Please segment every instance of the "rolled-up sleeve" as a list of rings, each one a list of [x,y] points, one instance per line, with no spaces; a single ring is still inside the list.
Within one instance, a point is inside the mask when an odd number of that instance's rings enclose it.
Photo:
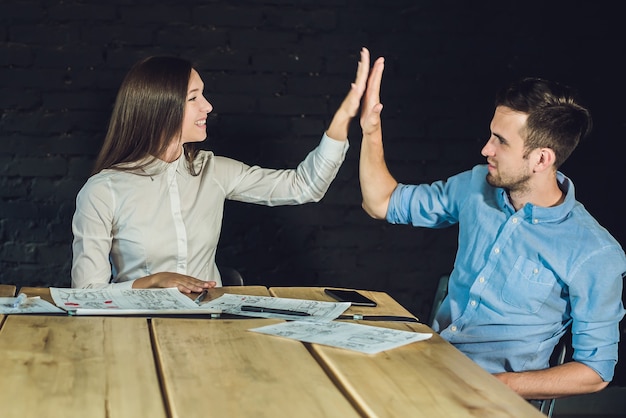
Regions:
[[[582,261],[573,279],[569,285],[570,298],[571,302],[573,360],[583,363],[596,371],[604,381],[612,381],[618,357],[618,344],[620,337],[619,324],[625,313],[622,301],[623,274],[626,270],[626,259],[621,248],[614,246],[607,246],[588,254],[588,258]],[[613,260],[609,263],[597,263],[592,260]]]

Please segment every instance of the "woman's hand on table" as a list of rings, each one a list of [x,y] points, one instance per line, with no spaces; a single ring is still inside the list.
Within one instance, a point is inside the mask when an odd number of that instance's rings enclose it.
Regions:
[[[205,281],[197,279],[193,277],[177,273],[169,272],[161,272],[138,279],[133,282],[133,288],[167,288],[176,287],[180,292],[185,294],[202,292],[205,289],[213,288],[217,285],[215,281]]]

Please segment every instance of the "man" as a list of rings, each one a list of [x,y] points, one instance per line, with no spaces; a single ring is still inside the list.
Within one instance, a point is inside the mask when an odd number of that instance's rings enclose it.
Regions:
[[[618,242],[576,201],[573,182],[557,170],[592,127],[589,111],[578,103],[568,87],[539,79],[524,79],[499,93],[490,127],[491,136],[481,151],[488,163],[430,185],[407,185],[398,183],[388,171],[384,158],[380,115],[382,110],[379,95],[385,59],[379,58],[374,64],[362,104],[361,125],[363,133],[360,162],[360,179],[364,209],[372,217],[393,223],[427,227],[459,226],[459,246],[449,284],[449,293],[439,309],[433,327],[443,337],[526,399],[544,399],[600,391],[612,380],[617,359],[620,321],[624,315],[622,300],[622,276],[626,271],[626,257]],[[573,361],[549,368],[549,358],[560,338],[571,325]]]

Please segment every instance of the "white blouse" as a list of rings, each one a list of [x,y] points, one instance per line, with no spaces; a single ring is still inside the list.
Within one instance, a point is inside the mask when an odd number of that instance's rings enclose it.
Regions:
[[[226,199],[271,206],[294,205],[321,200],[335,177],[347,153],[348,141],[336,141],[324,134],[320,143],[295,169],[268,169],[252,166],[225,157],[215,156],[211,151],[200,151],[194,163],[198,176],[191,175],[184,156],[169,164],[158,159],[140,173],[106,169],[90,177],[78,194],[72,223],[73,239],[72,288],[97,288],[112,286],[131,288],[133,280],[160,272],[174,272],[191,276],[205,281],[214,280],[221,286],[221,278],[215,262],[216,250],[222,226],[224,203]]]

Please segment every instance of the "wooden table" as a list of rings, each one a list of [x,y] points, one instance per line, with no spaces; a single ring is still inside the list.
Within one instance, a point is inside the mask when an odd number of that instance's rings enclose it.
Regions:
[[[81,317],[30,315],[8,315],[0,331],[0,368],[2,375],[0,382],[0,414],[3,418],[44,417],[88,417],[92,418],[143,417],[161,418],[167,416],[160,389],[158,375],[153,357],[148,322],[143,318]]]
[[[358,306],[351,306],[344,314],[381,315],[407,316],[408,317],[417,318],[385,292],[362,290],[357,290],[364,295],[378,303],[376,307]],[[322,301],[329,301],[336,302],[336,300],[324,293],[325,287],[271,287],[269,291],[271,295],[277,297],[301,299],[308,299]]]
[[[0,383],[1,417],[39,416],[123,418],[152,417],[192,418],[218,416],[247,417],[359,417],[543,417],[540,412],[437,335],[432,338],[373,355],[252,332],[251,328],[277,323],[277,319],[212,319],[113,317],[79,317],[35,315],[8,315],[0,331],[0,368],[4,376]],[[319,288],[237,286],[210,290],[207,300],[231,293],[323,300],[332,300]],[[345,313],[413,316],[384,292],[361,291],[379,304],[376,308],[352,307]],[[358,321],[362,324],[422,332],[433,332],[428,326],[419,323]],[[22,288],[21,292],[51,300],[48,288]]]
[[[14,297],[15,295],[16,290],[16,286],[12,285],[8,285],[2,284],[0,286],[0,297]]]
[[[270,319],[228,319],[208,321],[199,321],[192,319],[154,318],[152,322],[155,352],[162,372],[165,396],[172,412],[172,417],[183,418],[201,416],[232,417],[323,417],[327,416],[354,417],[360,416],[308,351],[304,345],[294,340],[267,337],[247,330],[255,327],[277,323],[283,321]],[[271,296],[266,287],[235,287],[211,290],[205,300],[212,300],[226,293],[230,293]]]
[[[268,337],[248,330],[255,327],[276,323],[282,321],[267,319],[244,319],[203,321],[179,319],[155,318],[152,322],[157,357],[163,374],[164,389],[173,417],[181,418],[207,416],[224,417],[360,417],[355,410],[303,344],[295,340]]]
[[[362,324],[433,334],[430,340],[418,342],[374,355],[367,355],[347,350],[315,344],[308,344],[312,353],[362,414],[369,417],[521,417],[543,417],[540,412],[494,377],[468,358],[426,325],[406,322],[387,322],[357,321]],[[378,308],[352,307],[346,312],[367,314],[373,312],[377,315],[411,315],[384,292],[360,291],[366,296],[378,303]],[[269,288],[272,296],[322,300],[331,300],[323,292],[323,288]]]

